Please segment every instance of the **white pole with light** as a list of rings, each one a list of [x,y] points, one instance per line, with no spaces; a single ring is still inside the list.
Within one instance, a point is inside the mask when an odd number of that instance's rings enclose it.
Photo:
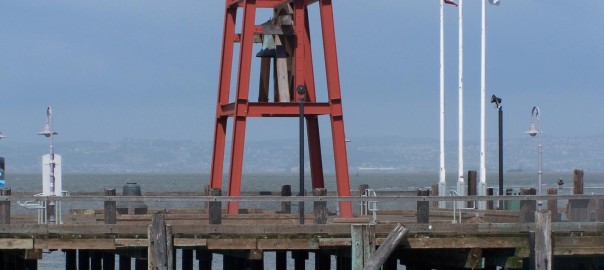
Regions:
[[[42,131],[37,134],[42,135],[50,139],[50,148],[49,155],[43,157],[43,195],[48,196],[57,196],[56,189],[56,166],[60,161],[60,156],[56,157],[54,153],[53,136],[59,134],[53,131],[52,126],[52,110],[50,106],[47,109],[47,119]],[[48,203],[46,210],[47,210],[47,219],[49,224],[56,224],[56,201],[50,200]],[[60,179],[59,181],[59,189],[61,188]],[[49,169],[47,174],[45,173],[46,169]],[[61,190],[59,190],[59,194],[61,194]]]
[[[486,195],[486,176],[485,135],[485,113],[486,91],[486,21],[486,0],[482,0],[481,41],[481,86],[480,109],[481,114],[480,133],[480,166],[479,177],[480,181],[478,185],[477,195],[482,196]],[[479,201],[478,206],[479,209],[486,209],[486,202],[482,201]]]
[[[445,157],[445,149],[444,140],[445,136],[444,132],[445,126],[445,112],[444,89],[444,1],[440,0],[440,114],[440,148],[439,153],[440,159],[439,182],[439,196],[446,196]],[[439,201],[439,208],[446,208],[446,201]]]
[[[459,67],[458,74],[458,179],[457,190],[460,195],[466,195],[466,192],[464,176],[464,153],[463,146],[464,148],[463,139],[464,135],[463,106],[463,0],[459,0],[459,6],[458,4],[459,12],[459,30],[459,34],[458,41],[459,39],[458,52],[458,63]],[[461,208],[465,202],[461,201],[457,203],[459,203]]]
[[[538,148],[538,174],[537,191],[537,195],[542,195],[542,146],[540,138],[540,134],[542,133],[540,123],[540,110],[538,106],[533,106],[531,113],[531,121],[530,125],[529,130],[524,133],[531,135],[529,136],[533,137],[537,136]],[[537,208],[538,210],[542,208],[542,201],[538,199],[537,204]],[[537,122],[537,127],[535,127],[534,120],[535,118]]]

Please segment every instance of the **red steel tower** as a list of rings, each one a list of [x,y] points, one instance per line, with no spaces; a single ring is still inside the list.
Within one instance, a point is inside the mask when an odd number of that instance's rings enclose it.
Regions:
[[[328,115],[330,119],[333,143],[337,190],[339,196],[350,196],[350,188],[343,117],[332,4],[330,0],[226,0],[222,51],[214,139],[214,145],[210,184],[210,188],[221,188],[222,184],[227,124],[227,119],[232,118],[232,138],[228,193],[231,196],[240,196],[246,123],[247,117],[299,117],[299,100],[304,100],[304,117],[306,121],[311,175],[313,188],[324,188],[324,180],[320,144],[318,115]],[[316,96],[309,25],[308,7],[314,4],[319,5],[327,86],[327,101],[319,102]],[[260,80],[258,102],[249,101],[249,94],[253,43],[263,42],[263,50],[255,56],[261,57]],[[240,48],[234,100],[229,100],[233,65],[234,43],[240,43]],[[273,18],[265,23],[259,25],[255,24],[257,8],[273,9]],[[339,206],[341,217],[352,217],[351,202],[341,202]],[[273,65],[273,100],[269,101],[269,88],[271,61]],[[238,202],[229,202],[228,213],[235,214],[238,210]],[[239,11],[243,12],[240,33],[236,33],[237,15]],[[307,88],[303,97],[294,89],[301,86]]]

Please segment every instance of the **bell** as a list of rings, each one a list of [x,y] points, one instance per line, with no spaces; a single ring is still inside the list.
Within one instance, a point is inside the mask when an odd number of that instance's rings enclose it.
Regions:
[[[256,57],[267,58],[275,57],[276,55],[276,50],[275,41],[273,35],[263,35],[262,38],[263,41],[261,50],[256,54]]]

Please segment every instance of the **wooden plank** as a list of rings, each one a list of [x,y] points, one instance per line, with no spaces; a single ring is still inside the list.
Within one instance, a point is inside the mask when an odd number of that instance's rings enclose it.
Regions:
[[[505,236],[495,237],[473,236],[460,236],[456,237],[444,237],[434,238],[426,237],[408,238],[400,242],[402,246],[414,249],[445,248],[521,248],[528,247],[529,244],[527,236]],[[378,239],[377,243],[380,244],[382,240]]]
[[[352,242],[351,238],[319,238],[319,246],[322,247],[334,247],[351,246]]]
[[[553,255],[558,256],[566,256],[587,255],[604,255],[604,249],[601,247],[554,247],[553,254]]]
[[[118,248],[138,247],[147,247],[148,245],[148,239],[130,239],[118,238],[120,239],[115,239],[115,247]]]
[[[174,246],[177,247],[203,247],[207,246],[207,239],[187,238],[174,238]]]
[[[72,238],[68,239],[34,239],[34,249],[85,249],[89,250],[104,249],[115,249],[115,244],[114,239],[77,239]]]
[[[275,89],[275,102],[290,102],[291,100],[289,88],[289,78],[287,58],[287,54],[281,40],[281,36],[277,35],[274,37],[276,49],[275,66],[274,70],[276,86]]]
[[[175,269],[175,254],[172,230],[172,226],[170,225],[164,225],[166,236],[166,249],[167,265],[167,269],[165,270],[171,269]]]
[[[33,245],[34,241],[33,239],[0,239],[0,249],[33,249],[34,243]]]
[[[209,250],[219,250],[240,249],[257,249],[257,239],[207,239],[207,246]]]
[[[318,239],[314,238],[310,239],[257,239],[257,249],[266,250],[316,250],[320,247]]]

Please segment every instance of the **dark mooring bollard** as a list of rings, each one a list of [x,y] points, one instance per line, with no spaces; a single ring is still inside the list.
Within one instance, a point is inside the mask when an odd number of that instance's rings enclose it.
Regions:
[[[128,201],[126,202],[121,202],[117,207],[117,212],[120,214],[130,214],[130,215],[134,214],[136,215],[147,214],[148,207],[144,202],[140,201]],[[122,196],[142,196],[141,187],[136,183],[127,183],[123,188]]]
[[[427,201],[421,201],[421,197],[428,196],[430,192],[429,189],[423,188],[418,188],[417,191],[418,200],[417,203],[417,223],[429,223],[429,202]]]
[[[221,224],[222,204],[222,202],[218,201],[212,201],[210,202],[209,203],[209,224]],[[221,189],[219,188],[211,188],[209,191],[209,195],[212,196],[221,196]]]
[[[314,220],[315,224],[326,224],[327,220],[327,202],[323,200],[321,201],[315,201],[314,204]],[[313,191],[313,196],[326,196],[328,191],[324,188],[315,188]]]
[[[7,200],[3,200],[5,201],[0,201],[0,224],[10,224],[11,212],[10,210],[11,206],[11,202]],[[3,196],[11,196],[11,189],[9,188],[4,188],[0,190],[0,195]]]
[[[105,224],[116,224],[116,201],[111,200],[107,200],[105,201],[104,202],[104,218]],[[116,189],[114,188],[108,188],[104,190],[104,195],[109,197],[110,196],[116,196]]]

